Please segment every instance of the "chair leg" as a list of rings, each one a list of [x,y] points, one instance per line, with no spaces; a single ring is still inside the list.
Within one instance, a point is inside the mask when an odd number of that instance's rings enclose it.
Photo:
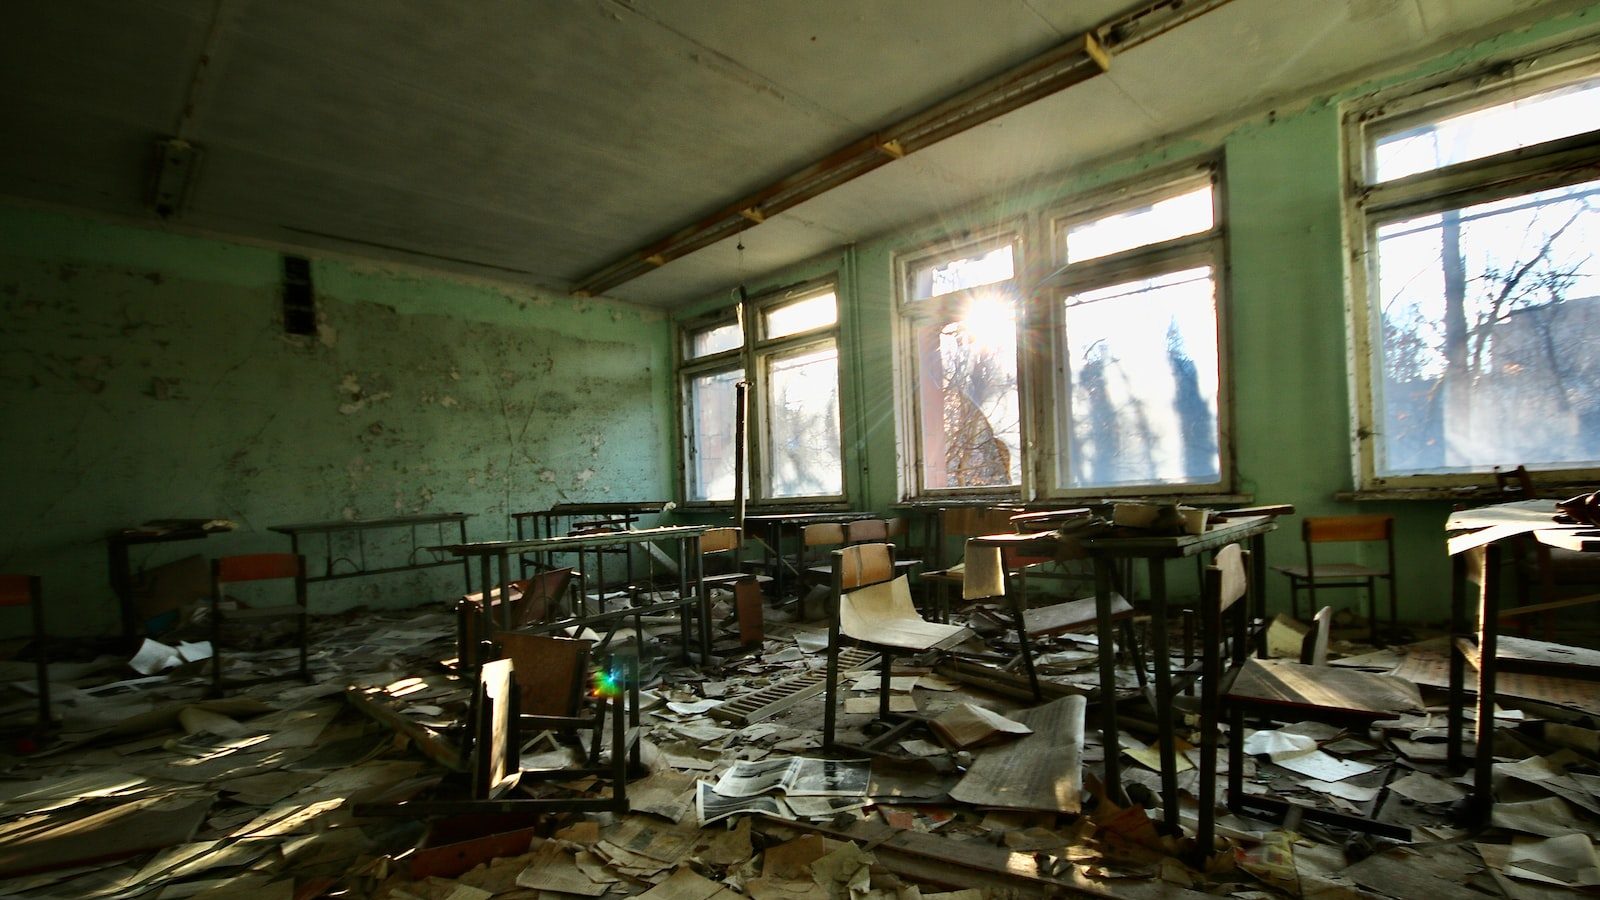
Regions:
[[[210,628],[212,648],[212,676],[211,695],[220,697],[223,693],[223,673],[222,635],[220,605],[217,595],[213,593],[211,600],[211,615]]]
[[[1132,619],[1124,617],[1119,624],[1125,651],[1129,657],[1129,661],[1134,670],[1138,684],[1141,689],[1147,685],[1147,676],[1143,651],[1138,642]]]
[[[32,601],[32,611],[39,711],[39,726],[41,730],[49,730],[53,725],[51,713],[47,644],[43,606],[37,587],[38,583],[35,579]]]
[[[1229,763],[1227,801],[1228,809],[1238,810],[1243,793],[1242,789],[1244,761],[1243,745],[1244,717],[1241,709],[1234,707],[1229,712],[1228,757]]]
[[[885,648],[880,650],[881,660],[879,687],[879,709],[878,716],[881,721],[887,722],[891,714],[890,707],[890,691],[893,655]]]
[[[299,664],[299,677],[305,683],[310,684],[312,680],[309,673],[308,658],[308,613],[303,607],[298,616]]]
[[[1379,619],[1378,617],[1375,578],[1369,576],[1366,581],[1366,587],[1369,603],[1370,639],[1375,646],[1380,643]]]
[[[1021,586],[1008,589],[1007,593],[1013,615],[1023,663],[1033,697],[1036,702],[1043,699],[1034,664],[1030,639],[1027,633],[1024,611],[1025,606]]]

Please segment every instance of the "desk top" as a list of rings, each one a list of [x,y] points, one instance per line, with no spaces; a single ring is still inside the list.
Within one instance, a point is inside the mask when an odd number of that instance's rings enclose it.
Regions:
[[[1275,530],[1277,526],[1276,516],[1264,515],[1227,519],[1212,523],[1203,534],[1195,535],[1188,534],[1172,536],[1101,536],[1081,538],[1082,547],[1092,556],[1115,558],[1137,557],[1142,558],[1178,558],[1191,556]]]
[[[547,509],[513,513],[512,518],[524,518],[540,516],[561,516],[615,514],[635,514],[658,513],[665,511],[673,505],[670,501],[658,500],[595,502],[575,502],[555,504]]]
[[[1534,499],[1499,504],[1452,512],[1445,525],[1448,552],[1453,555],[1520,534],[1532,533],[1541,543],[1570,550],[1593,552],[1600,551],[1600,530],[1593,526],[1560,524],[1554,520],[1559,511],[1554,500]]]
[[[148,521],[140,525],[113,531],[108,536],[108,541],[114,544],[154,543],[205,538],[213,533],[231,531],[236,528],[233,522],[221,519],[166,519]]]
[[[763,524],[807,524],[845,522],[873,518],[876,514],[868,512],[794,512],[786,513],[749,514],[745,516],[745,521]]]
[[[372,519],[334,520],[310,523],[285,524],[269,526],[269,530],[288,535],[298,534],[361,530],[463,521],[472,514],[453,512],[410,515]]]
[[[632,530],[623,530],[520,540],[489,541],[431,547],[427,549],[450,553],[457,556],[485,556],[543,551],[558,551],[580,549],[630,543],[644,543],[656,540],[698,537],[714,526],[704,525],[684,525]]]

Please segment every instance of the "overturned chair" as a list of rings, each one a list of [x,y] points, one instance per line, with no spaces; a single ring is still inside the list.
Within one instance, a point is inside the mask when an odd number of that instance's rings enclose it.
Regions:
[[[825,686],[824,748],[835,747],[840,652],[844,641],[848,639],[880,654],[879,720],[889,719],[890,681],[894,655],[913,656],[948,650],[973,635],[963,626],[926,622],[917,612],[912,601],[907,576],[894,577],[893,547],[885,543],[866,543],[833,551],[832,588],[829,612],[829,637]]]
[[[512,654],[525,660],[521,669],[511,657],[486,662],[478,669],[461,759],[469,777],[468,797],[461,799],[434,798],[387,803],[360,803],[354,808],[357,816],[442,816],[583,811],[626,813],[629,774],[641,769],[637,657],[630,652],[614,652],[594,674],[593,687],[588,689],[590,641],[534,635],[518,635]],[[586,731],[590,740],[583,764],[555,769],[523,770],[521,764],[522,742],[530,730],[560,732],[574,737]],[[592,776],[610,783],[608,793],[592,797],[533,797],[526,789],[537,780],[574,780]],[[550,666],[525,662],[534,656],[548,661]],[[602,751],[609,731],[609,759]]]

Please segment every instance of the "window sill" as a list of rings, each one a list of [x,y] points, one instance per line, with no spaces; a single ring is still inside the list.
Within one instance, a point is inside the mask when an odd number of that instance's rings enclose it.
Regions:
[[[1523,499],[1520,495],[1507,498],[1493,486],[1464,486],[1460,487],[1398,488],[1371,489],[1335,492],[1332,498],[1339,502],[1446,501],[1481,503],[1500,502],[1507,499]],[[1572,482],[1556,484],[1539,485],[1534,488],[1534,498],[1547,499],[1564,499],[1594,487],[1592,482]]]
[[[1219,506],[1234,506],[1251,505],[1256,502],[1254,494],[1175,494],[1114,496],[1088,495],[1073,497],[1045,498],[1025,501],[1016,496],[973,497],[969,495],[959,495],[948,498],[924,497],[904,500],[890,506],[895,510],[927,510],[944,508],[1012,506],[1028,510],[1045,510],[1081,506],[1090,506],[1124,502],[1174,503],[1186,505]]]

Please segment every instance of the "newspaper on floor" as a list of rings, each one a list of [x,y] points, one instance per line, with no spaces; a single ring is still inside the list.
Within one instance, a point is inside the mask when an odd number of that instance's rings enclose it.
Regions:
[[[730,797],[718,794],[709,782],[699,782],[697,786],[696,805],[699,823],[702,827],[733,815],[744,813],[757,813],[792,820],[796,818],[781,798],[769,795],[761,795],[745,797]]]
[[[832,760],[801,757],[781,757],[757,761],[741,761],[725,772],[713,790],[724,797],[747,797],[765,793],[776,789],[793,796],[863,796],[870,781],[870,763],[863,760]]]

